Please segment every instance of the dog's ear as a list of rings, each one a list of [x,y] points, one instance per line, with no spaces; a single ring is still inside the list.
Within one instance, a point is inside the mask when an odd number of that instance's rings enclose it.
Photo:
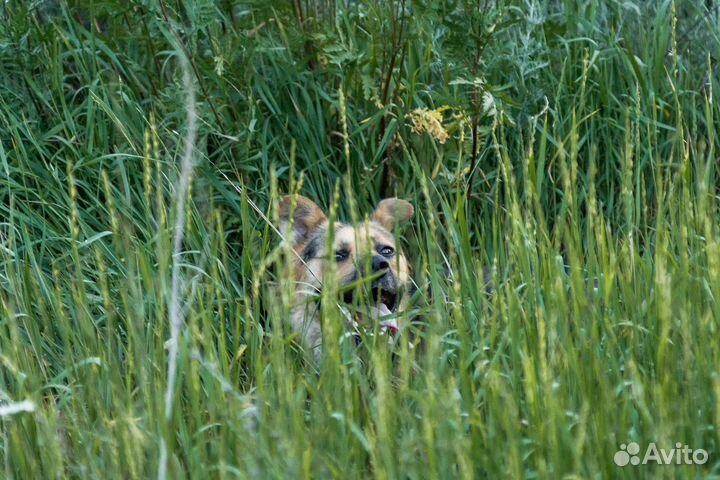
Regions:
[[[386,198],[379,202],[372,216],[372,220],[377,222],[390,232],[396,225],[409,219],[414,215],[414,207],[407,201],[395,198]]]
[[[327,218],[320,208],[311,200],[301,195],[287,195],[280,198],[279,206],[280,232],[284,235],[291,235],[293,244],[300,244],[307,240],[313,231],[319,227]],[[289,224],[292,223],[292,231],[288,232]],[[293,211],[293,203],[295,204]]]

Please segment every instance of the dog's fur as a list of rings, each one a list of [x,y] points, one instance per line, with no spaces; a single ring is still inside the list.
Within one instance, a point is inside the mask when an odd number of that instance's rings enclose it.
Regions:
[[[407,295],[403,295],[410,283],[410,269],[405,257],[397,246],[392,232],[397,225],[413,216],[414,210],[411,204],[404,200],[389,198],[381,201],[369,219],[356,225],[334,222],[333,229],[333,246],[328,245],[331,226],[327,217],[315,203],[306,197],[296,195],[282,197],[279,204],[280,229],[296,253],[292,267],[295,287],[294,302],[290,322],[292,327],[300,336],[303,346],[318,356],[321,347],[322,335],[318,301],[324,278],[328,279],[328,271],[335,270],[334,283],[343,294],[340,299],[347,304],[352,303],[354,290],[348,285],[357,285],[367,277],[374,305],[370,307],[371,314],[363,317],[362,321],[377,320],[385,315],[392,319],[378,322],[383,330],[397,331],[398,326],[393,317],[405,308]]]

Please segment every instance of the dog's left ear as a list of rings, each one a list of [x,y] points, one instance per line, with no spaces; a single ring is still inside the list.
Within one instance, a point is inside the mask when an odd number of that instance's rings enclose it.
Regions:
[[[311,200],[301,195],[291,196],[287,195],[280,198],[279,207],[280,230],[283,235],[291,235],[293,244],[297,245],[307,241],[312,233],[324,223],[327,219],[325,215],[319,207]],[[291,222],[294,228],[290,232],[288,227]]]
[[[388,231],[392,231],[396,225],[409,219],[414,215],[414,207],[407,201],[395,198],[388,198],[380,201],[372,215],[372,220],[378,222]]]

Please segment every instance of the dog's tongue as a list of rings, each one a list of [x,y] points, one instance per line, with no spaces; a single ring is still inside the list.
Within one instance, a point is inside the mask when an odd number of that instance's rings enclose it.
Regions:
[[[392,313],[385,303],[380,303],[376,306],[370,306],[370,312],[372,317],[377,320],[381,318],[392,314]]]
[[[399,329],[398,324],[396,319],[390,319],[384,321],[378,322],[381,327],[381,328],[393,334],[397,333]]]
[[[383,320],[379,322],[381,330],[390,332],[392,334],[396,333],[399,329],[397,321],[394,317],[390,319]],[[371,307],[372,315],[377,319],[390,315],[392,315],[392,313],[385,303],[381,303],[376,307]]]

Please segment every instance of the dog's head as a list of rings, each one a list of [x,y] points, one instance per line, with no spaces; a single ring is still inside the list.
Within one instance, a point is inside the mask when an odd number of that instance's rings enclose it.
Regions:
[[[368,220],[355,225],[334,222],[332,230],[327,215],[313,202],[304,196],[284,196],[279,203],[280,228],[284,235],[290,240],[297,255],[294,273],[296,281],[300,284],[311,285],[316,292],[323,288],[323,279],[329,271],[334,271],[339,290],[343,292],[343,301],[349,304],[356,300],[357,286],[369,286],[370,316],[377,320],[402,310],[402,296],[409,286],[410,276],[408,263],[396,242],[392,232],[397,225],[413,216],[414,210],[411,204],[406,201],[394,198],[383,199]],[[395,318],[379,322],[387,329],[395,332],[398,327]]]

